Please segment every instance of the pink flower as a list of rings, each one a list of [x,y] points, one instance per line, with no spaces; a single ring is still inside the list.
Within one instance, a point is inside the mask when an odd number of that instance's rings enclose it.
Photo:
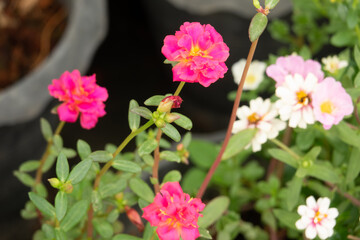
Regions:
[[[71,73],[67,71],[62,74],[59,79],[54,79],[48,87],[51,96],[52,96],[63,102],[57,109],[58,114],[61,121],[70,122],[74,122],[77,120],[79,113],[81,113],[80,120],[81,126],[86,129],[91,129],[96,125],[98,118],[103,116],[107,113],[104,111],[105,106],[103,102],[107,100],[108,94],[106,89],[97,85],[96,82],[95,74],[91,76],[81,76],[79,70],[75,70]]]
[[[340,82],[335,81],[335,79],[331,77],[327,77],[317,86],[313,95],[313,103],[315,119],[323,124],[324,129],[331,129],[332,125],[337,124],[347,115],[351,114],[354,109],[353,103],[351,98],[342,86]]]
[[[324,74],[321,69],[321,65],[319,62],[312,60],[305,60],[301,57],[296,55],[291,55],[284,57],[280,57],[276,60],[276,64],[270,65],[266,70],[267,75],[272,78],[276,81],[276,87],[281,86],[285,81],[285,77],[288,75],[292,75],[299,74],[305,79],[309,73],[312,73],[317,79],[319,83],[323,80]]]
[[[184,240],[193,240],[199,237],[198,225],[197,224],[198,218],[202,216],[199,212],[203,210],[205,206],[199,198],[192,198],[187,194],[183,193],[180,184],[177,182],[166,182],[163,186],[160,191],[155,197],[154,202],[142,209],[144,212],[142,217],[149,221],[152,226],[157,226],[156,232],[161,240],[179,240],[180,236]]]
[[[165,37],[162,52],[168,60],[178,62],[173,68],[173,81],[181,81],[193,83],[198,81],[202,86],[208,87],[212,83],[216,82],[219,78],[223,78],[228,69],[224,63],[227,59],[229,55],[229,48],[223,41],[222,37],[210,24],[202,25],[197,22],[190,23],[186,22],[180,27],[180,31],[176,31],[175,35],[169,35]]]

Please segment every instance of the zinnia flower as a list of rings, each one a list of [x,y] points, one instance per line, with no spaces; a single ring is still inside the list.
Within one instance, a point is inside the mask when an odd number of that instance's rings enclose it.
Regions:
[[[243,89],[246,90],[253,90],[257,88],[262,81],[264,77],[264,73],[266,68],[266,64],[263,62],[259,62],[261,61],[254,60],[250,65],[248,71],[247,76],[246,76]],[[246,61],[246,59],[242,59],[237,62],[233,64],[232,68],[231,68],[235,83],[239,84],[245,67]]]
[[[281,86],[276,88],[276,94],[280,99],[276,103],[276,107],[279,109],[280,119],[284,121],[289,120],[289,126],[295,128],[295,127],[306,128],[307,124],[313,124],[315,120],[312,103],[312,98],[314,90],[318,83],[316,76],[310,73],[304,78],[301,74],[289,75],[285,76],[285,82]]]
[[[223,41],[222,37],[210,24],[202,25],[197,22],[190,23],[186,22],[180,27],[180,31],[176,31],[175,35],[169,35],[165,37],[162,52],[169,61],[179,62],[173,67],[173,81],[182,81],[191,83],[198,82],[203,86],[208,87],[212,83],[216,82],[219,78],[223,78],[225,73],[227,72],[227,68],[224,62],[226,61],[229,55],[229,48]]]
[[[324,69],[329,72],[333,74],[336,74],[338,70],[347,66],[348,66],[348,62],[345,60],[338,60],[340,59],[336,56],[329,56],[326,58],[322,58],[322,62],[324,65]]]
[[[305,79],[310,72],[318,79],[318,83],[322,81],[324,77],[324,73],[322,72],[320,63],[316,61],[312,60],[304,60],[301,56],[293,55],[284,57],[280,57],[276,60],[276,64],[270,65],[266,70],[267,75],[272,78],[276,81],[276,87],[281,86],[285,81],[286,76],[290,75],[295,76],[293,75],[298,74]]]
[[[314,239],[318,235],[320,239],[326,239],[333,235],[333,229],[336,224],[335,218],[339,215],[337,208],[329,208],[330,204],[330,199],[326,197],[320,198],[316,201],[312,195],[306,199],[306,205],[300,205],[296,211],[302,216],[295,224],[297,229],[301,230],[305,229],[305,234],[306,238],[310,239]]]
[[[58,114],[61,121],[70,122],[75,122],[80,114],[80,122],[82,127],[86,129],[91,129],[96,125],[98,118],[103,116],[107,113],[104,111],[105,106],[103,102],[107,100],[108,94],[106,89],[97,85],[96,82],[95,74],[91,76],[81,76],[79,70],[75,70],[71,73],[67,71],[62,74],[59,79],[54,79],[48,87],[51,96],[52,96],[63,102],[57,109]]]
[[[161,240],[179,240],[180,236],[184,240],[193,240],[199,237],[198,225],[197,224],[198,218],[202,216],[199,212],[203,210],[205,206],[199,198],[192,198],[187,194],[183,193],[180,184],[177,182],[166,182],[163,186],[158,194],[154,197],[154,202],[142,209],[144,212],[142,217],[149,221],[152,226],[157,226],[156,232]]]
[[[354,109],[353,103],[351,98],[342,86],[340,82],[335,81],[335,79],[331,77],[327,77],[317,86],[315,91],[313,95],[313,105],[314,109],[315,119],[322,123],[325,129],[330,129],[334,125],[338,124],[343,118],[343,117],[352,113]]]
[[[263,100],[261,97],[255,99],[250,101],[250,107],[246,106],[240,107],[237,111],[237,116],[240,120],[235,121],[233,127],[232,132],[235,133],[248,128],[256,128],[257,131],[251,143],[246,148],[252,146],[253,153],[254,152],[261,150],[261,145],[267,141],[267,139],[272,139],[276,137],[281,130],[285,129],[286,125],[285,122],[275,118],[278,114],[278,113],[274,105],[270,101],[270,99]]]

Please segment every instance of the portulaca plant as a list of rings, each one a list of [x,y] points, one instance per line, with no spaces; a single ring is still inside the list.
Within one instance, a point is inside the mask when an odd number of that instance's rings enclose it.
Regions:
[[[66,124],[78,121],[83,128],[92,129],[106,114],[107,90],[96,83],[96,76],[83,76],[76,70],[64,73],[49,85],[49,94],[60,101],[53,111],[59,118],[59,124],[54,130],[45,118],[39,124],[48,146],[39,160],[25,161],[13,175],[30,188],[29,200],[20,214],[27,219],[37,218],[41,225],[32,239],[82,239],[143,240],[245,239],[250,240],[275,239],[360,239],[359,211],[360,207],[360,118],[358,114],[360,94],[360,50],[358,44],[360,6],[358,1],[343,0],[339,1],[294,0],[293,32],[284,21],[275,20],[270,23],[269,29],[274,39],[279,39],[288,44],[288,50],[282,50],[282,54],[274,53],[266,61],[252,60],[268,21],[267,16],[280,0],[266,0],[263,8],[258,0],[253,0],[257,12],[249,27],[250,50],[246,59],[241,59],[230,68],[238,89],[228,95],[234,102],[224,139],[218,143],[191,137],[192,120],[181,113],[181,91],[184,85],[199,84],[205,87],[215,84],[220,84],[228,69],[225,63],[229,55],[229,49],[218,30],[208,24],[187,21],[172,35],[166,36],[161,51],[172,70],[173,81],[179,84],[175,92],[151,96],[141,105],[134,99],[130,100],[128,118],[130,133],[119,144],[110,143],[95,152],[85,140],[79,138],[76,150],[67,148],[60,135]],[[159,161],[167,161],[188,165],[187,171],[171,170],[159,178]],[[331,35],[330,44],[339,48],[336,54],[316,57],[316,53],[328,43],[318,34]],[[47,180],[42,177],[54,165],[55,175]],[[123,152],[130,141],[135,141],[136,148],[129,152]],[[327,29],[318,26],[318,19],[327,19]],[[71,160],[77,155],[79,162]],[[49,190],[56,196],[51,199]]]

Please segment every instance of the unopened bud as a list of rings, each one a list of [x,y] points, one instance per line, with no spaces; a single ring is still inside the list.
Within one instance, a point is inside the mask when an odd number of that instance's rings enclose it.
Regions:
[[[159,128],[161,128],[165,127],[166,123],[163,119],[158,119],[155,121],[155,125]]]
[[[253,4],[255,7],[255,8],[259,9],[261,6],[259,0],[253,0]]]
[[[141,218],[137,211],[132,208],[125,206],[125,208],[126,214],[129,219],[137,228],[140,232],[143,232],[144,228],[143,221],[142,223]]]
[[[184,149],[184,145],[181,143],[176,146],[177,151],[182,151]]]
[[[116,193],[115,198],[116,200],[121,201],[123,200],[124,194],[121,192],[117,194]]]
[[[64,191],[64,192],[69,194],[72,193],[73,189],[73,184],[72,186],[71,182],[66,182],[62,185],[61,190]]]
[[[48,180],[51,186],[55,188],[59,188],[62,184],[60,180],[56,178],[52,178],[48,179]]]
[[[173,101],[169,99],[165,99],[165,102],[164,100],[160,102],[159,107],[158,105],[157,111],[161,113],[166,113],[171,111],[172,107],[174,102]]]
[[[176,114],[172,113],[168,113],[164,116],[166,117],[164,118],[167,123],[171,123],[175,121],[180,118],[180,116]]]

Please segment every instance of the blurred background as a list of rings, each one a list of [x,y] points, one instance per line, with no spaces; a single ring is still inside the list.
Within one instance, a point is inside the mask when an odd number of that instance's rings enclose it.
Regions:
[[[103,149],[106,143],[119,144],[130,131],[127,124],[128,104],[131,99],[136,99],[141,106],[148,97],[158,94],[172,93],[176,90],[178,83],[172,81],[171,65],[163,64],[165,59],[161,53],[164,36],[174,34],[185,21],[193,22],[197,21],[203,24],[211,24],[223,36],[224,42],[230,47],[230,57],[226,63],[229,69],[224,78],[206,88],[198,84],[186,84],[180,95],[184,101],[179,111],[192,119],[194,127],[192,133],[212,133],[225,130],[231,112],[232,104],[227,98],[228,93],[237,88],[230,71],[233,63],[242,58],[246,58],[251,44],[248,38],[248,28],[251,18],[256,12],[251,0],[124,0],[94,0],[104,1],[106,10],[106,25],[103,30],[105,34],[94,51],[93,56],[88,56],[89,64],[82,73],[82,75],[96,74],[98,84],[108,89],[109,97],[106,103],[106,109],[107,115],[99,120],[96,128],[89,130],[82,129],[78,123],[72,124],[66,124],[61,134],[66,147],[75,149],[77,139],[84,139],[91,145],[92,150]],[[0,231],[0,239],[31,239],[34,231],[38,226],[36,220],[22,220],[19,213],[28,199],[27,194],[29,188],[22,185],[13,175],[13,171],[17,169],[22,162],[32,159],[39,159],[45,147],[45,142],[40,134],[39,118],[44,117],[49,120],[54,128],[58,123],[57,116],[50,114],[50,110],[59,102],[51,100],[41,112],[31,119],[13,124],[0,125],[0,204],[1,208]],[[261,37],[254,58],[258,60],[266,60],[270,52],[274,54],[281,45],[270,38],[266,31]],[[270,13],[271,17],[287,18],[291,10],[290,0],[281,0],[279,6]],[[49,178],[52,172],[42,178]],[[91,41],[92,35],[86,36]],[[0,115],[6,115],[6,112],[1,112]],[[11,106],[11,102],[7,102],[7,106]],[[85,7],[82,11],[88,11]],[[50,78],[47,85],[51,83]]]

